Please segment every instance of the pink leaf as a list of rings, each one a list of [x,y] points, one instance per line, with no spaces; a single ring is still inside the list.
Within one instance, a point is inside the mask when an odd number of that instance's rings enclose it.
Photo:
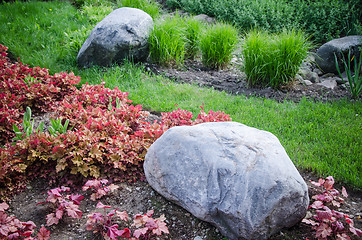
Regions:
[[[102,209],[107,208],[111,208],[111,206],[105,205],[103,204],[99,201],[97,205],[96,204],[96,208],[104,208]]]
[[[50,239],[50,233],[52,233],[43,226],[39,229],[37,236],[38,240],[46,240]]]
[[[151,218],[150,217],[147,221],[145,226],[150,230],[152,230],[158,227],[157,226],[157,225],[155,220]]]
[[[154,215],[154,210],[151,210],[146,213],[146,214],[148,217],[152,217],[153,213]]]
[[[319,209],[323,208],[324,205],[322,201],[316,201],[310,206],[315,209]]]
[[[331,235],[332,231],[332,230],[327,224],[323,223],[319,225],[316,230],[316,237],[319,238],[325,239],[326,238]]]
[[[60,219],[56,218],[54,213],[50,213],[52,214],[48,214],[46,218],[47,220],[47,226],[50,226],[54,224],[58,224],[59,220]]]
[[[63,213],[63,209],[62,208],[58,208],[55,213],[56,218],[61,219],[62,219]]]
[[[328,176],[330,177],[327,177],[325,182],[324,185],[324,186],[326,190],[330,190],[333,189],[333,186],[335,182],[333,177],[332,176]]]
[[[141,236],[145,235],[147,233],[148,229],[147,227],[139,229],[138,229],[134,231],[133,236],[137,238],[139,238]]]
[[[82,216],[82,212],[78,209],[78,205],[76,205],[72,202],[70,202],[68,207],[66,209],[68,216],[73,217],[71,218],[76,218],[80,219]]]
[[[8,209],[9,207],[10,206],[6,203],[4,202],[0,204],[0,211],[4,211]]]
[[[349,228],[350,232],[351,232],[359,237],[362,236],[362,231],[359,229],[355,228],[352,226],[350,226],[350,230]]]
[[[84,199],[84,196],[77,194],[75,195],[71,194],[69,198],[69,200],[73,201],[74,204],[79,205],[80,205],[80,201]]]
[[[117,211],[116,213],[119,218],[124,221],[128,221],[128,215],[126,211],[120,212]]]
[[[119,188],[120,187],[114,184],[112,184],[108,186],[111,192],[112,192]]]
[[[119,233],[121,232],[117,229],[118,227],[118,225],[116,224],[114,225],[113,225],[108,228],[107,235],[110,239],[118,239],[116,238],[121,235]]]
[[[107,217],[111,217],[115,215],[117,210],[117,209],[110,211],[107,215]]]
[[[325,179],[324,181],[321,177],[318,182],[311,181],[312,184],[318,187],[323,185],[325,181]]]
[[[337,234],[336,238],[337,237],[336,239],[339,240],[351,240],[349,236],[345,233],[341,233],[343,234]]]
[[[153,229],[152,232],[157,235],[161,235],[163,233],[161,232],[168,234],[169,232],[168,228],[167,227],[165,222],[158,220],[156,220],[157,228]]]
[[[323,211],[319,210],[316,211],[317,216],[317,220],[322,221],[326,219],[330,220],[332,217],[332,212],[328,209],[327,211]]]
[[[348,196],[348,194],[345,188],[345,187],[342,186],[342,194],[346,199]]]

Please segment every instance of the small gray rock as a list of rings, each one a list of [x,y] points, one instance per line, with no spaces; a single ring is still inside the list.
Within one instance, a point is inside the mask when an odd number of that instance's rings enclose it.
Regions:
[[[309,86],[313,84],[311,81],[307,80],[303,80],[303,84],[307,86]]]
[[[271,133],[253,128],[234,122],[215,122],[195,125],[174,127],[166,131],[148,150],[144,164],[144,171],[148,182],[154,189],[166,198],[185,208],[195,216],[216,226],[222,234],[231,240],[242,239],[266,239],[284,227],[291,227],[297,223],[305,216],[309,201],[307,186],[277,138]]]
[[[329,89],[333,90],[336,86],[337,88],[337,81],[333,79],[329,79],[325,80],[320,83],[317,84],[319,85],[328,89]]]

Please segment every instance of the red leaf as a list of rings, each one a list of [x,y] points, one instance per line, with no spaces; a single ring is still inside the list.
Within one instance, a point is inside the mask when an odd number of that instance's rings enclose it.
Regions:
[[[74,204],[73,202],[69,202],[69,204],[67,208],[66,209],[68,216],[73,217],[71,218],[76,218],[80,219],[82,216],[82,212],[78,209],[78,205]]]
[[[117,239],[118,236],[120,236],[120,231],[116,228],[118,228],[118,225],[116,224],[108,228],[107,235],[110,239]]]
[[[71,194],[69,198],[69,200],[73,201],[74,204],[79,205],[80,205],[80,201],[84,199],[84,196],[77,194],[75,195]]]
[[[38,240],[46,240],[50,239],[50,233],[52,233],[43,226],[39,229],[37,236]]]
[[[124,230],[119,231],[119,233],[118,233],[120,237],[126,238],[130,238],[131,237],[130,234],[131,233],[130,229],[126,228],[122,229]]]
[[[331,220],[332,216],[332,212],[327,208],[329,210],[324,211],[318,210],[316,211],[317,217],[318,220],[321,221],[325,220],[326,219]]]

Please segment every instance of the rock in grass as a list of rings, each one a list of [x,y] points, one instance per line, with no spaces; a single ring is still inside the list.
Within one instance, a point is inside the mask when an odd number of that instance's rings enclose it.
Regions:
[[[354,55],[359,58],[360,51],[359,49],[362,45],[362,36],[358,35],[354,36],[349,36],[332,40],[326,43],[320,47],[317,51],[316,63],[324,73],[333,73],[338,74],[337,67],[336,69],[335,59],[334,55],[336,54],[339,68],[340,68],[342,73],[344,70],[344,66],[342,61],[344,56],[347,61],[348,51],[351,51],[351,57]]]
[[[120,62],[126,58],[135,61],[144,61],[148,56],[148,39],[150,31],[153,26],[153,20],[148,14],[139,9],[124,7],[115,10],[107,16],[95,26],[90,35],[84,43],[78,54],[77,59],[79,66],[85,67],[89,67],[92,65],[109,66],[113,63]]]
[[[167,131],[149,148],[144,164],[144,168],[147,180],[152,187],[163,196],[181,206],[198,218],[216,226],[222,234],[230,239],[266,239],[284,227],[291,227],[297,223],[305,216],[309,201],[307,186],[277,138],[271,133],[253,128],[234,122],[220,122],[216,123],[205,123],[193,126],[187,126],[173,127]]]

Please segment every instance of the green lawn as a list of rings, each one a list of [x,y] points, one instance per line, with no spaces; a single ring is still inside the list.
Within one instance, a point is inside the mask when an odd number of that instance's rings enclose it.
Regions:
[[[82,8],[77,9],[68,2],[31,2],[0,3],[0,43],[8,47],[11,52],[23,62],[35,66],[49,68],[52,73],[63,71],[72,71],[82,78],[82,83],[99,84],[103,78],[109,88],[117,87],[124,91],[130,92],[129,97],[137,104],[141,104],[146,109],[156,111],[170,111],[180,107],[197,114],[204,103],[205,109],[220,110],[224,111],[231,116],[233,120],[250,126],[269,131],[276,135],[280,140],[290,157],[299,169],[311,170],[324,177],[331,175],[339,182],[357,188],[362,189],[362,118],[362,101],[351,102],[344,100],[331,103],[315,103],[304,99],[299,103],[290,102],[278,103],[272,100],[231,95],[213,90],[186,84],[178,84],[164,77],[150,75],[144,71],[143,66],[127,63],[123,65],[105,69],[100,68],[80,69],[76,66],[76,55],[81,45],[93,27],[89,22],[90,16]],[[111,11],[113,5],[100,5],[94,10],[102,16]]]

